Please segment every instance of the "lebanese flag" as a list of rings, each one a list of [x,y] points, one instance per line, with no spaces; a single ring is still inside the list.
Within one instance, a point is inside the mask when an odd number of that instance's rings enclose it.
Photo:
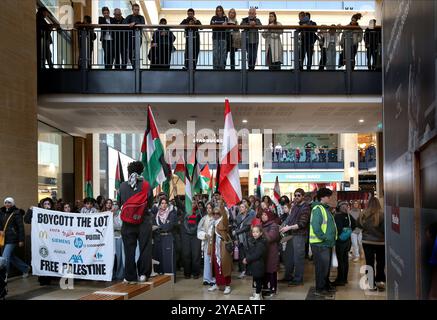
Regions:
[[[174,170],[174,174],[179,177],[180,180],[185,183],[185,173],[186,171],[185,164],[184,160],[182,156],[181,155],[176,165]]]
[[[220,171],[219,190],[229,208],[240,202],[242,198],[240,181],[238,163],[240,162],[241,158],[238,147],[238,140],[237,133],[234,126],[229,101],[227,98],[225,101],[225,121],[223,139],[223,145],[220,162]]]
[[[280,188],[278,178],[278,176],[276,176],[276,178],[273,192],[274,194],[274,198],[277,205],[279,202],[279,200],[281,196]]]
[[[146,181],[148,181],[152,190],[168,179],[171,175],[171,169],[166,160],[165,159],[164,149],[162,145],[150,105],[148,105],[147,124],[141,149],[142,157],[142,162],[144,166],[144,170],[143,175]]]

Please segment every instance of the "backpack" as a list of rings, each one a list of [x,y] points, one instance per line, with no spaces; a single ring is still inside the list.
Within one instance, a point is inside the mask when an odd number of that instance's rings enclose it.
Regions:
[[[140,224],[143,222],[145,213],[147,209],[148,198],[149,188],[149,184],[147,181],[143,181],[142,188],[140,192],[130,197],[123,205],[121,211],[120,217],[122,221],[127,223],[134,224]]]

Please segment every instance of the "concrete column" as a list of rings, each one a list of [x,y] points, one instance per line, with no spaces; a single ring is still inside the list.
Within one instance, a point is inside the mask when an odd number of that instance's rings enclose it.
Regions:
[[[0,75],[0,113],[1,117],[0,134],[1,163],[0,170],[0,201],[9,196],[14,198],[18,207],[25,209],[36,204],[38,199],[38,170],[37,145],[38,141],[37,118],[37,72],[36,44],[35,1],[19,1],[7,0],[0,2],[0,10],[6,19],[2,26],[2,40],[4,44],[0,49],[0,59],[3,63]],[[20,19],[12,18],[16,17],[19,11]]]
[[[381,25],[382,21],[383,4],[383,0],[375,0],[375,18],[377,21],[377,25]]]
[[[249,172],[248,191],[249,195],[254,194],[255,188],[256,188],[256,184],[255,180],[258,176],[258,172],[263,173],[263,135],[260,133],[249,133]]]
[[[358,191],[359,187],[358,178],[359,165],[358,160],[358,134],[340,134],[340,146],[344,151],[344,177],[345,181],[349,181],[351,184],[349,190],[354,191]]]

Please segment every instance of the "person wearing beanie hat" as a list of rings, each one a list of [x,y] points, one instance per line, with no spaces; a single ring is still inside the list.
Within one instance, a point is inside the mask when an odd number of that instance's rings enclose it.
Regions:
[[[23,273],[23,277],[27,277],[29,272],[30,267],[13,253],[16,247],[16,246],[23,247],[24,245],[25,234],[24,230],[23,217],[21,210],[16,208],[14,199],[11,197],[4,198],[4,206],[0,208],[0,232],[4,237],[4,243],[5,245],[3,249],[2,256],[5,260],[7,272],[9,272],[11,262],[18,270],[19,270]]]
[[[333,247],[335,247],[337,236],[336,224],[329,205],[333,192],[327,188],[320,188],[317,192],[317,201],[312,204],[312,208],[310,220],[310,241],[311,249],[314,258],[316,287],[315,296],[330,298],[335,291],[335,287],[332,286],[329,280],[332,253]]]
[[[350,235],[356,226],[356,220],[350,214],[350,204],[346,201],[340,201],[337,206],[335,217],[335,221],[337,228],[339,237],[337,238],[335,247],[338,263],[337,278],[333,284],[336,286],[343,286],[348,283],[347,278],[348,278],[349,260],[349,253],[352,244]]]

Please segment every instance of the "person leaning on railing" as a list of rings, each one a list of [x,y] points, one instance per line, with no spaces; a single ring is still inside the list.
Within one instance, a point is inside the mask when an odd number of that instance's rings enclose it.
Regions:
[[[173,44],[176,38],[172,32],[166,27],[159,27],[154,33],[152,38],[151,47],[149,52],[148,57],[151,62],[150,69],[170,69],[171,54],[176,50]],[[163,17],[158,24],[163,25],[167,25],[167,20]]]
[[[346,50],[351,50],[351,56],[352,70],[356,69],[355,68],[355,58],[357,54],[358,50],[359,43],[363,40],[363,33],[361,29],[355,30],[344,30],[340,42],[340,44],[343,50],[340,56],[340,61],[339,65],[340,67],[346,64],[346,56],[347,58]],[[348,26],[352,26],[359,27],[358,20],[360,20],[362,16],[362,13],[357,13],[352,16],[351,21]],[[347,36],[352,36],[352,41],[351,48],[347,48],[345,41]]]
[[[246,35],[246,44],[248,60],[248,69],[254,71],[257,58],[259,39],[259,33],[258,29],[253,29],[251,30],[245,31]],[[256,17],[256,9],[253,7],[249,9],[248,16],[242,20],[241,25],[256,26],[262,25],[261,21]]]
[[[299,66],[300,70],[303,70],[303,64],[306,56],[307,60],[307,70],[311,70],[312,62],[314,51],[314,45],[318,38],[315,29],[310,29],[303,27],[306,26],[316,26],[317,24],[311,20],[311,16],[309,12],[299,12],[299,25],[303,26],[295,31],[299,33],[300,46],[299,50],[300,50],[299,58],[300,62]]]
[[[229,52],[231,70],[235,70],[235,55],[239,48],[240,50],[241,48],[241,34],[238,28],[236,28],[232,30],[228,30],[227,43],[227,52]],[[229,10],[228,17],[228,25],[234,25],[238,26],[239,23],[238,23],[236,14],[236,10],[232,8],[232,9]]]
[[[45,19],[50,15],[48,9],[44,7],[38,9],[36,17],[36,22],[37,40],[38,38],[37,45],[37,58],[38,64],[41,68],[45,68],[46,61],[50,69],[53,69],[52,52],[51,54],[50,46],[53,42],[51,35],[51,32],[53,25],[50,25]]]
[[[136,51],[135,41],[136,37],[135,30],[132,29],[138,24],[145,24],[145,18],[139,14],[140,8],[141,7],[137,4],[133,4],[132,7],[132,11],[133,13],[131,15],[127,16],[123,23],[125,24],[129,24],[129,26],[132,30],[128,33],[128,38],[127,55],[130,61],[133,68],[135,68],[135,49]],[[142,42],[140,36],[140,47]]]
[[[100,39],[104,53],[104,59],[105,69],[112,69],[113,62],[114,58],[114,39],[113,32],[109,28],[101,27],[101,34]],[[110,17],[110,11],[108,7],[103,7],[102,12],[103,16],[99,17],[98,21],[99,25],[110,25],[114,24],[114,19]]]
[[[213,29],[212,35],[213,41],[213,70],[224,70],[226,66],[227,50],[226,46],[227,44],[226,36],[227,32],[225,29]],[[229,19],[225,16],[223,6],[216,6],[215,16],[211,17],[210,25],[226,25]]]
[[[193,37],[193,69],[196,69],[199,54],[200,50],[200,45],[199,28],[192,28],[193,32],[192,31]],[[187,10],[187,17],[179,25],[201,25],[201,21],[196,19],[194,9],[191,8]],[[185,69],[188,69],[189,63],[189,38],[188,27],[185,32],[186,41],[185,44]]]
[[[113,40],[115,44],[114,47],[114,63],[115,69],[126,69],[127,65],[127,50],[126,52],[128,41],[128,34],[127,36],[128,31],[122,29],[117,28],[117,30],[113,31]],[[113,24],[118,25],[122,25],[125,19],[122,15],[121,9],[117,8],[113,10],[114,12]]]

